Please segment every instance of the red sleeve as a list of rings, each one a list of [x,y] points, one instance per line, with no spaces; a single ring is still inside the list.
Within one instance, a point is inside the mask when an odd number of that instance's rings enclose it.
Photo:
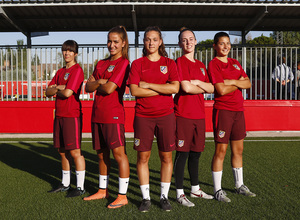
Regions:
[[[95,80],[98,80],[100,78],[100,74],[98,74],[98,66],[102,64],[100,63],[104,62],[102,60],[98,61],[98,62],[95,67],[92,75],[94,76]]]
[[[178,58],[176,61],[177,64],[178,76],[180,82],[184,80],[190,81],[190,79],[191,81],[189,72],[188,68],[188,65],[185,64],[182,58]]]
[[[59,74],[60,70],[58,70],[55,75],[50,82],[48,86],[56,84],[57,86],[58,76],[58,72]]]
[[[248,76],[245,72],[241,65],[240,64],[236,59],[235,62],[235,63],[239,66],[241,74],[241,76],[245,77],[244,78],[248,77]]]
[[[127,83],[127,85],[134,84],[138,85],[140,81],[141,67],[141,63],[142,65],[141,59],[140,59],[133,61],[133,62],[131,66],[129,77]]]
[[[221,68],[218,64],[217,66],[217,62],[214,61],[216,60],[213,60],[209,62],[208,68],[208,72],[210,80],[213,85],[217,83],[224,83],[223,77],[221,73]]]
[[[76,93],[79,91],[80,91],[82,83],[84,79],[84,74],[82,68],[78,65],[79,66],[75,69],[73,71],[68,80],[66,84],[66,89],[70,89]]]
[[[170,82],[173,81],[179,81],[177,68],[176,64],[174,60],[169,59],[170,63],[169,64],[169,68],[168,66],[169,72],[170,72],[168,81]]]
[[[124,77],[129,74],[126,74],[129,69],[129,61],[126,59],[124,59],[118,63],[115,67],[113,71],[112,75],[109,79],[109,81],[113,82],[119,87],[121,87],[124,80]]]

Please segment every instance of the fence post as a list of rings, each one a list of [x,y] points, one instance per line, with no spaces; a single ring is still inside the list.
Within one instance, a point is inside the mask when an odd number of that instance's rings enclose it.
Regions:
[[[31,48],[28,48],[26,49],[27,53],[27,99],[28,101],[32,101],[32,84],[31,67]]]
[[[246,69],[246,47],[243,46],[242,49],[242,67],[245,71]],[[243,89],[242,92],[244,99],[247,99],[246,89]]]

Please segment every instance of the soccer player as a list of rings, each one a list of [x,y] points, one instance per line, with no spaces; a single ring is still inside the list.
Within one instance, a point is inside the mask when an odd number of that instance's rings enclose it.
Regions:
[[[170,186],[173,166],[172,157],[172,152],[175,148],[175,117],[173,108],[174,106],[172,94],[177,93],[179,89],[178,74],[175,62],[167,57],[160,29],[155,26],[146,28],[144,35],[144,40],[143,57],[136,60],[132,63],[131,70],[128,81],[132,95],[136,97],[135,115],[134,124],[134,138],[135,136],[134,148],[137,152],[137,172],[143,199],[139,208],[140,212],[145,212],[149,211],[151,203],[150,201],[149,170],[148,164],[151,153],[152,143],[155,134],[159,150],[159,155],[161,162],[161,193],[160,200],[161,208],[166,211],[171,211],[171,206],[168,200],[168,194]]]
[[[119,208],[129,203],[126,196],[128,187],[130,170],[125,148],[125,131],[124,127],[125,119],[125,114],[123,104],[123,97],[129,72],[128,49],[129,47],[127,33],[125,27],[121,26],[117,26],[108,31],[107,47],[110,54],[108,58],[98,62],[93,73],[89,78],[86,85],[85,90],[90,93],[96,91],[92,112],[92,117],[91,121],[92,131],[93,147],[97,152],[99,160],[99,189],[97,193],[83,199],[90,200],[108,198],[108,186],[110,167],[110,149],[118,164],[119,174],[119,193],[117,199],[107,206],[112,209]]]
[[[182,28],[178,37],[179,45],[182,49],[183,55],[176,60],[180,84],[181,86],[179,92],[175,96],[176,134],[176,154],[174,164],[174,169],[175,183],[178,203],[188,207],[192,207],[195,205],[185,197],[183,187],[184,175],[184,171],[187,158],[188,158],[188,169],[190,177],[191,187],[191,191],[190,196],[196,198],[213,199],[213,196],[207,194],[200,189],[198,177],[199,158],[205,147],[205,120],[204,99],[203,92],[211,93],[214,91],[214,87],[209,81],[205,65],[194,58],[195,48],[197,43],[195,35],[193,31],[187,28]]]
[[[231,152],[231,161],[232,169],[235,181],[236,193],[252,197],[257,196],[244,185],[243,178],[243,163],[242,156],[244,145],[244,139],[246,135],[243,102],[242,89],[247,89],[251,87],[251,83],[248,77],[237,60],[228,57],[231,47],[230,39],[228,34],[224,32],[219,32],[214,37],[214,42],[213,46],[216,54],[215,58],[209,63],[208,72],[210,79],[215,88],[215,94],[213,110],[213,125],[215,145],[215,152],[212,161],[212,174],[214,186],[214,196],[217,201],[229,202],[231,201],[221,187],[221,182],[223,170],[223,163],[228,145],[230,140]]]
[[[72,40],[68,40],[63,43],[62,48],[63,57],[66,64],[63,68],[59,69],[49,84],[48,88],[46,90],[46,96],[49,97],[56,95],[55,106],[55,113],[53,137],[54,147],[57,148],[61,157],[62,169],[62,183],[57,187],[48,192],[61,192],[68,191],[70,187],[71,167],[71,160],[74,160],[76,170],[77,188],[70,191],[67,195],[67,197],[72,197],[79,196],[85,193],[84,187],[85,171],[85,160],[82,154],[81,149],[82,125],[82,116],[81,105],[79,97],[84,78],[84,74],[82,69],[76,61],[76,57],[78,54],[78,44]]]

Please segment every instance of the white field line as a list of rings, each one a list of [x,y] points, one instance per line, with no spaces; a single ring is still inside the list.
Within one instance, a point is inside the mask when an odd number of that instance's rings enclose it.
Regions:
[[[299,142],[300,140],[300,139],[286,139],[276,140],[272,139],[268,140],[258,140],[252,139],[254,140],[243,140],[246,142],[263,142],[267,141],[272,142]],[[44,141],[38,140],[40,141],[0,141],[0,145],[2,143],[51,143],[54,141]],[[83,140],[82,143],[92,143],[92,141],[87,141]],[[130,140],[125,142],[129,143],[133,143],[135,141],[133,140]],[[214,142],[214,140],[206,140],[206,142]],[[155,140],[152,142],[156,142],[156,140]]]

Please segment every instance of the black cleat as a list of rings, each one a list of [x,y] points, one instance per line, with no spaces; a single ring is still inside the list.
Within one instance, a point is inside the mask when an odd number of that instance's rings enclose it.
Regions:
[[[54,193],[61,192],[65,192],[69,190],[70,186],[65,186],[62,184],[61,184],[56,188],[51,189],[53,190],[48,191],[48,193]]]
[[[144,212],[148,212],[150,210],[151,202],[150,200],[144,199],[143,199],[139,207],[139,211]]]
[[[171,211],[172,207],[168,199],[163,195],[163,197],[160,201],[161,208],[165,211]]]
[[[75,197],[83,195],[85,192],[85,190],[81,190],[80,186],[79,188],[78,186],[77,188],[72,190],[68,193],[66,197],[71,198],[71,197]]]

